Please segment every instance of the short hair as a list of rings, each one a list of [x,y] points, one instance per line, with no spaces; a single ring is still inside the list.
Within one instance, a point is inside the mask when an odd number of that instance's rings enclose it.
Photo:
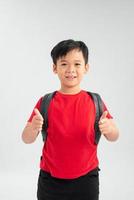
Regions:
[[[66,54],[72,50],[77,49],[82,52],[85,62],[86,65],[88,62],[88,48],[84,42],[82,41],[76,41],[72,39],[67,39],[69,40],[64,40],[60,42],[55,46],[54,47],[51,52],[51,56],[54,64],[56,64],[58,59],[64,56],[66,56]]]

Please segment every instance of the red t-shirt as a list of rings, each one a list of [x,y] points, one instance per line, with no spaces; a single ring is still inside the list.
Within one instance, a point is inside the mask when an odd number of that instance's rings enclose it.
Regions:
[[[79,177],[87,173],[98,166],[97,150],[97,146],[94,142],[95,134],[94,130],[95,114],[95,107],[92,98],[88,95],[86,91],[82,90],[76,94],[64,94],[58,91],[57,91],[55,95],[51,101],[48,110],[48,122],[49,126],[46,133],[48,133],[46,142],[44,144],[42,152],[42,158],[40,162],[40,168],[50,173],[54,177],[67,179],[71,179]],[[40,110],[40,105],[43,98],[40,98],[35,107]],[[34,110],[29,120],[30,123],[32,119],[35,113],[34,114]],[[108,112],[108,118],[111,118],[111,116]]]

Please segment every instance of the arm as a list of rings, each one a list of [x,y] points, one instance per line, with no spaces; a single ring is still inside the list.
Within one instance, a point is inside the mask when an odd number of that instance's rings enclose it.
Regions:
[[[31,122],[27,122],[27,123],[23,131],[22,135],[22,139],[24,142],[25,143],[29,144],[34,142],[36,139],[39,133],[42,129],[43,122],[43,118],[39,111],[37,110],[39,109],[36,109],[34,110],[35,114]]]
[[[113,119],[109,119],[106,117],[108,113],[108,111],[104,111],[102,115],[99,122],[99,128],[101,132],[105,137],[107,140],[112,141],[116,141],[118,139],[119,135],[119,131]]]

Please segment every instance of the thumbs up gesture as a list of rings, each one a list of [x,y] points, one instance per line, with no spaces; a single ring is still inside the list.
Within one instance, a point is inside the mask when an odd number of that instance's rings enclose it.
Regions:
[[[32,129],[39,132],[42,130],[43,122],[44,121],[42,116],[38,109],[35,108],[34,110],[35,114],[32,120]]]
[[[100,116],[99,124],[99,128],[102,134],[105,135],[106,135],[112,132],[113,124],[113,122],[109,119],[107,117],[108,111],[104,111],[101,117]]]

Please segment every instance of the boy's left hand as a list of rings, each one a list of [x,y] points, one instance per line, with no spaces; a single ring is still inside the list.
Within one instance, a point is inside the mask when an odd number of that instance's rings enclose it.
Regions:
[[[99,128],[101,132],[103,135],[107,135],[111,133],[113,130],[113,125],[114,127],[113,120],[107,118],[108,111],[104,111],[101,117],[100,116],[99,124]]]

